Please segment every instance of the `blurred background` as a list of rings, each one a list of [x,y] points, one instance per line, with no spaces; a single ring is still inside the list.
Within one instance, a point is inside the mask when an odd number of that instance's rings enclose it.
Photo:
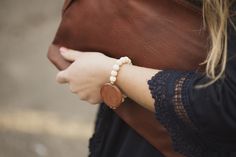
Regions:
[[[60,21],[60,11],[64,0],[0,0],[0,88],[0,157],[86,157],[88,153],[88,141],[93,131],[94,123],[97,107],[80,101],[78,97],[70,93],[67,85],[60,85],[55,82],[55,78],[57,71],[51,63],[47,60],[46,55],[48,47],[54,35]]]

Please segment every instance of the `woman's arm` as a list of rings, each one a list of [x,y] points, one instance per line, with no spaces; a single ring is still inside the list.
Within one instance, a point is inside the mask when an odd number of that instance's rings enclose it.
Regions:
[[[236,131],[236,81],[236,67],[235,46],[232,46],[230,58],[228,62],[224,79],[221,79],[206,88],[198,89],[194,88],[196,84],[203,83],[209,79],[194,72],[168,71],[165,70],[161,71],[154,69],[146,68],[133,65],[123,65],[119,71],[116,83],[126,95],[139,104],[148,109],[155,112],[157,118],[168,130],[172,138],[174,146],[177,150],[184,150],[186,154],[199,154],[198,150],[202,150],[206,145],[211,146],[213,150],[226,151],[230,151],[236,149],[235,143],[236,139],[235,133]],[[81,100],[85,100],[92,104],[96,104],[102,102],[100,94],[100,90],[103,84],[109,82],[109,76],[116,59],[108,57],[100,53],[94,52],[88,52],[84,53],[76,51],[70,50],[62,54],[65,59],[74,62],[67,69],[58,73],[57,80],[60,83],[68,83],[72,92],[78,95]],[[228,147],[221,147],[225,144]]]
[[[132,65],[123,65],[120,70],[118,74],[116,83],[115,83],[126,95],[137,103],[146,108],[154,112],[155,111],[154,104],[154,99],[153,99],[148,86],[147,81],[153,76],[157,73],[159,72],[159,70]]]
[[[168,122],[176,120],[189,126],[193,126],[196,128],[201,128],[201,131],[219,134],[225,132],[224,128],[231,132],[236,130],[236,117],[234,113],[236,112],[236,86],[236,69],[235,56],[235,46],[231,46],[231,51],[229,48],[229,54],[234,54],[228,62],[224,79],[221,79],[206,88],[198,89],[194,88],[196,84],[209,80],[206,77],[202,78],[200,74],[193,72],[169,71],[161,71],[154,69],[146,68],[133,65],[123,65],[119,71],[116,84],[126,95],[139,104],[152,111],[155,111],[159,119],[167,119],[172,118]],[[69,83],[72,92],[78,94],[80,98],[94,104],[101,102],[100,90],[103,84],[109,82],[109,76],[113,66],[117,59],[111,58],[96,52],[88,52],[84,53],[76,51],[70,50],[62,54],[65,59],[73,61],[72,65],[65,70],[58,73],[57,80],[61,83]],[[231,39],[233,45],[235,40]]]
[[[79,96],[81,100],[85,100],[92,104],[97,104],[102,102],[100,95],[100,90],[103,84],[109,82],[110,73],[112,69],[112,67],[115,63],[117,59],[106,56],[100,53],[94,52],[88,52],[84,53],[77,51],[62,48],[61,51],[64,58],[69,61],[74,62],[67,69],[59,72],[57,76],[57,81],[60,83],[68,83],[71,91]],[[154,100],[152,97],[148,88],[147,80],[157,73],[159,70],[141,67],[140,66],[130,65],[124,64],[119,71],[117,78],[116,84],[126,95],[139,104],[148,109],[154,112]]]

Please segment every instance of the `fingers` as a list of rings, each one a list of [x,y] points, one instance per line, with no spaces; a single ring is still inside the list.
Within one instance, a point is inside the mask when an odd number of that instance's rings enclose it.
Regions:
[[[65,59],[69,61],[73,61],[72,62],[79,58],[81,54],[81,52],[69,49],[62,47],[60,49],[61,54],[63,57]]]
[[[65,48],[66,47],[61,47],[60,50],[61,54],[63,58],[69,61],[73,61],[72,62],[79,58],[81,56],[81,52]],[[60,71],[57,75],[56,77],[56,81],[61,84],[64,84],[69,82],[68,75],[67,76],[67,72],[65,69],[64,71]]]
[[[68,83],[69,79],[68,79],[66,71],[62,71],[58,72],[58,73],[56,77],[56,81],[61,84],[63,84]]]

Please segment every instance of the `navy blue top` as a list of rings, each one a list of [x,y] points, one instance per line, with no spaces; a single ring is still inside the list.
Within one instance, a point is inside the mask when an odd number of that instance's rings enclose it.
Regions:
[[[171,70],[163,71],[154,75],[147,83],[153,98],[155,99],[156,118],[167,128],[172,138],[174,149],[188,157],[236,157],[236,31],[230,26],[228,33],[228,57],[227,64],[224,76],[213,84],[205,88],[197,89],[194,85],[206,83],[209,79],[205,76],[194,71],[177,71]],[[93,136],[90,140],[90,157],[164,157],[161,153],[140,136],[114,113],[114,112],[103,103],[100,106],[97,116],[95,130]],[[198,0],[189,0],[192,1],[200,1]]]

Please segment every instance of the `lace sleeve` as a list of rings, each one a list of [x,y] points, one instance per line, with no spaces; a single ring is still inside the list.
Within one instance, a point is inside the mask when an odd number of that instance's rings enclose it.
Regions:
[[[169,70],[160,72],[155,75],[147,82],[152,96],[155,100],[155,110],[156,117],[166,128],[171,136],[174,149],[180,153],[188,157],[195,157],[224,156],[229,156],[229,153],[236,155],[236,137],[235,133],[236,129],[236,96],[235,98],[236,90],[236,67],[236,55],[228,61],[228,63],[224,78],[218,80],[213,84],[204,88],[198,89],[194,88],[196,84],[204,84],[209,81],[209,78],[199,73],[193,72],[187,72],[173,71]]]
[[[194,157],[201,156],[202,152],[204,151],[204,147],[200,139],[199,133],[196,126],[194,124],[193,116],[188,100],[188,86],[190,86],[194,79],[200,77],[200,75],[196,73],[192,72],[186,72],[166,71],[162,71],[152,77],[148,82],[149,88],[153,97],[155,100],[155,104],[156,116],[159,121],[166,127],[170,134],[173,142],[173,146],[175,150],[185,155],[191,157],[194,153]]]

